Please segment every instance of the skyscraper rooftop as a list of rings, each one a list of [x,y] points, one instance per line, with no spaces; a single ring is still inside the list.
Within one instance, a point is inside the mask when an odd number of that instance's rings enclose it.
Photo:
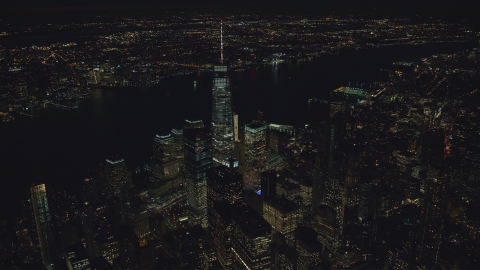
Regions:
[[[245,126],[245,130],[250,132],[252,133],[256,133],[267,129],[267,126],[265,124],[258,122],[253,122],[246,125]]]

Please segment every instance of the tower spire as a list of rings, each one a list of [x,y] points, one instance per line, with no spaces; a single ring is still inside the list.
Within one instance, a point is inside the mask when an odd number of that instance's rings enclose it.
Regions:
[[[221,19],[221,63],[223,64],[224,59],[223,58],[223,22]]]

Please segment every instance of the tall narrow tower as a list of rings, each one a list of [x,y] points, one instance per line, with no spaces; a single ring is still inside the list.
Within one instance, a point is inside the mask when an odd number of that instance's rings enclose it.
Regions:
[[[223,55],[223,27],[221,22],[221,63],[214,65],[214,70],[212,98],[212,130],[213,136],[212,147],[213,145],[212,153],[214,166],[218,166],[221,165],[223,160],[232,156],[234,149],[234,143],[233,120],[231,94],[228,73],[228,65],[223,63],[224,62]]]
[[[207,182],[206,171],[212,167],[211,153],[209,147],[209,135],[204,128],[192,128],[184,130],[184,144],[185,158],[186,178],[187,200],[189,212],[189,223],[191,226],[200,225],[204,228],[206,228],[208,224],[207,213]]]
[[[32,184],[30,188],[31,194],[32,203],[38,236],[39,241],[41,250],[42,259],[45,266],[49,269],[54,262],[55,258],[55,250],[53,233],[50,222],[51,218],[48,203],[45,184],[37,184],[39,185]]]
[[[254,121],[255,122],[245,125],[245,150],[246,154],[245,163],[245,187],[252,188],[257,192],[260,188],[261,184],[260,177],[260,173],[265,170],[266,156],[266,132],[267,126],[263,123]]]
[[[224,62],[223,51],[223,22],[222,20],[220,24],[221,26],[220,36],[221,46],[221,64],[225,63]]]

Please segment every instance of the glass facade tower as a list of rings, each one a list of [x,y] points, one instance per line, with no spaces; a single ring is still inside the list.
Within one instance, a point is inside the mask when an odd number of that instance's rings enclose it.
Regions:
[[[213,145],[212,153],[214,166],[218,166],[221,165],[223,160],[232,156],[234,149],[234,141],[233,120],[231,94],[228,73],[228,65],[214,65],[214,72],[212,98],[212,130],[213,136],[212,147]]]
[[[206,170],[212,167],[212,161],[210,149],[209,135],[202,127],[197,129],[188,129],[184,130],[184,140],[185,162],[186,174],[187,196],[187,201],[189,209],[189,224],[192,226],[199,224],[204,228],[206,228],[208,223],[207,214],[207,183]]]
[[[51,219],[47,197],[45,184],[37,184],[39,185],[32,184],[30,188],[31,194],[32,203],[34,214],[36,226],[38,234],[38,238],[41,250],[42,259],[45,266],[49,269],[53,265],[55,253],[55,249],[54,242],[53,233],[50,221]]]

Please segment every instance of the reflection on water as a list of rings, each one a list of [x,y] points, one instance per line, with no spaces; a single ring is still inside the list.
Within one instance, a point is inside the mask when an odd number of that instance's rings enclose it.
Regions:
[[[272,67],[272,81],[275,86],[278,86],[279,82],[280,84],[279,76],[278,65],[280,64],[278,64],[275,62],[274,62],[271,67]]]
[[[98,88],[94,88],[90,90],[90,96],[92,101],[96,104],[101,104],[103,101],[103,97],[104,91],[101,89]]]
[[[93,114],[98,115],[104,113],[104,105],[103,107],[104,101],[104,91],[101,89],[95,88],[90,90],[92,108],[93,112]],[[88,102],[82,102],[84,103],[79,106],[86,106],[86,104],[84,104]]]

